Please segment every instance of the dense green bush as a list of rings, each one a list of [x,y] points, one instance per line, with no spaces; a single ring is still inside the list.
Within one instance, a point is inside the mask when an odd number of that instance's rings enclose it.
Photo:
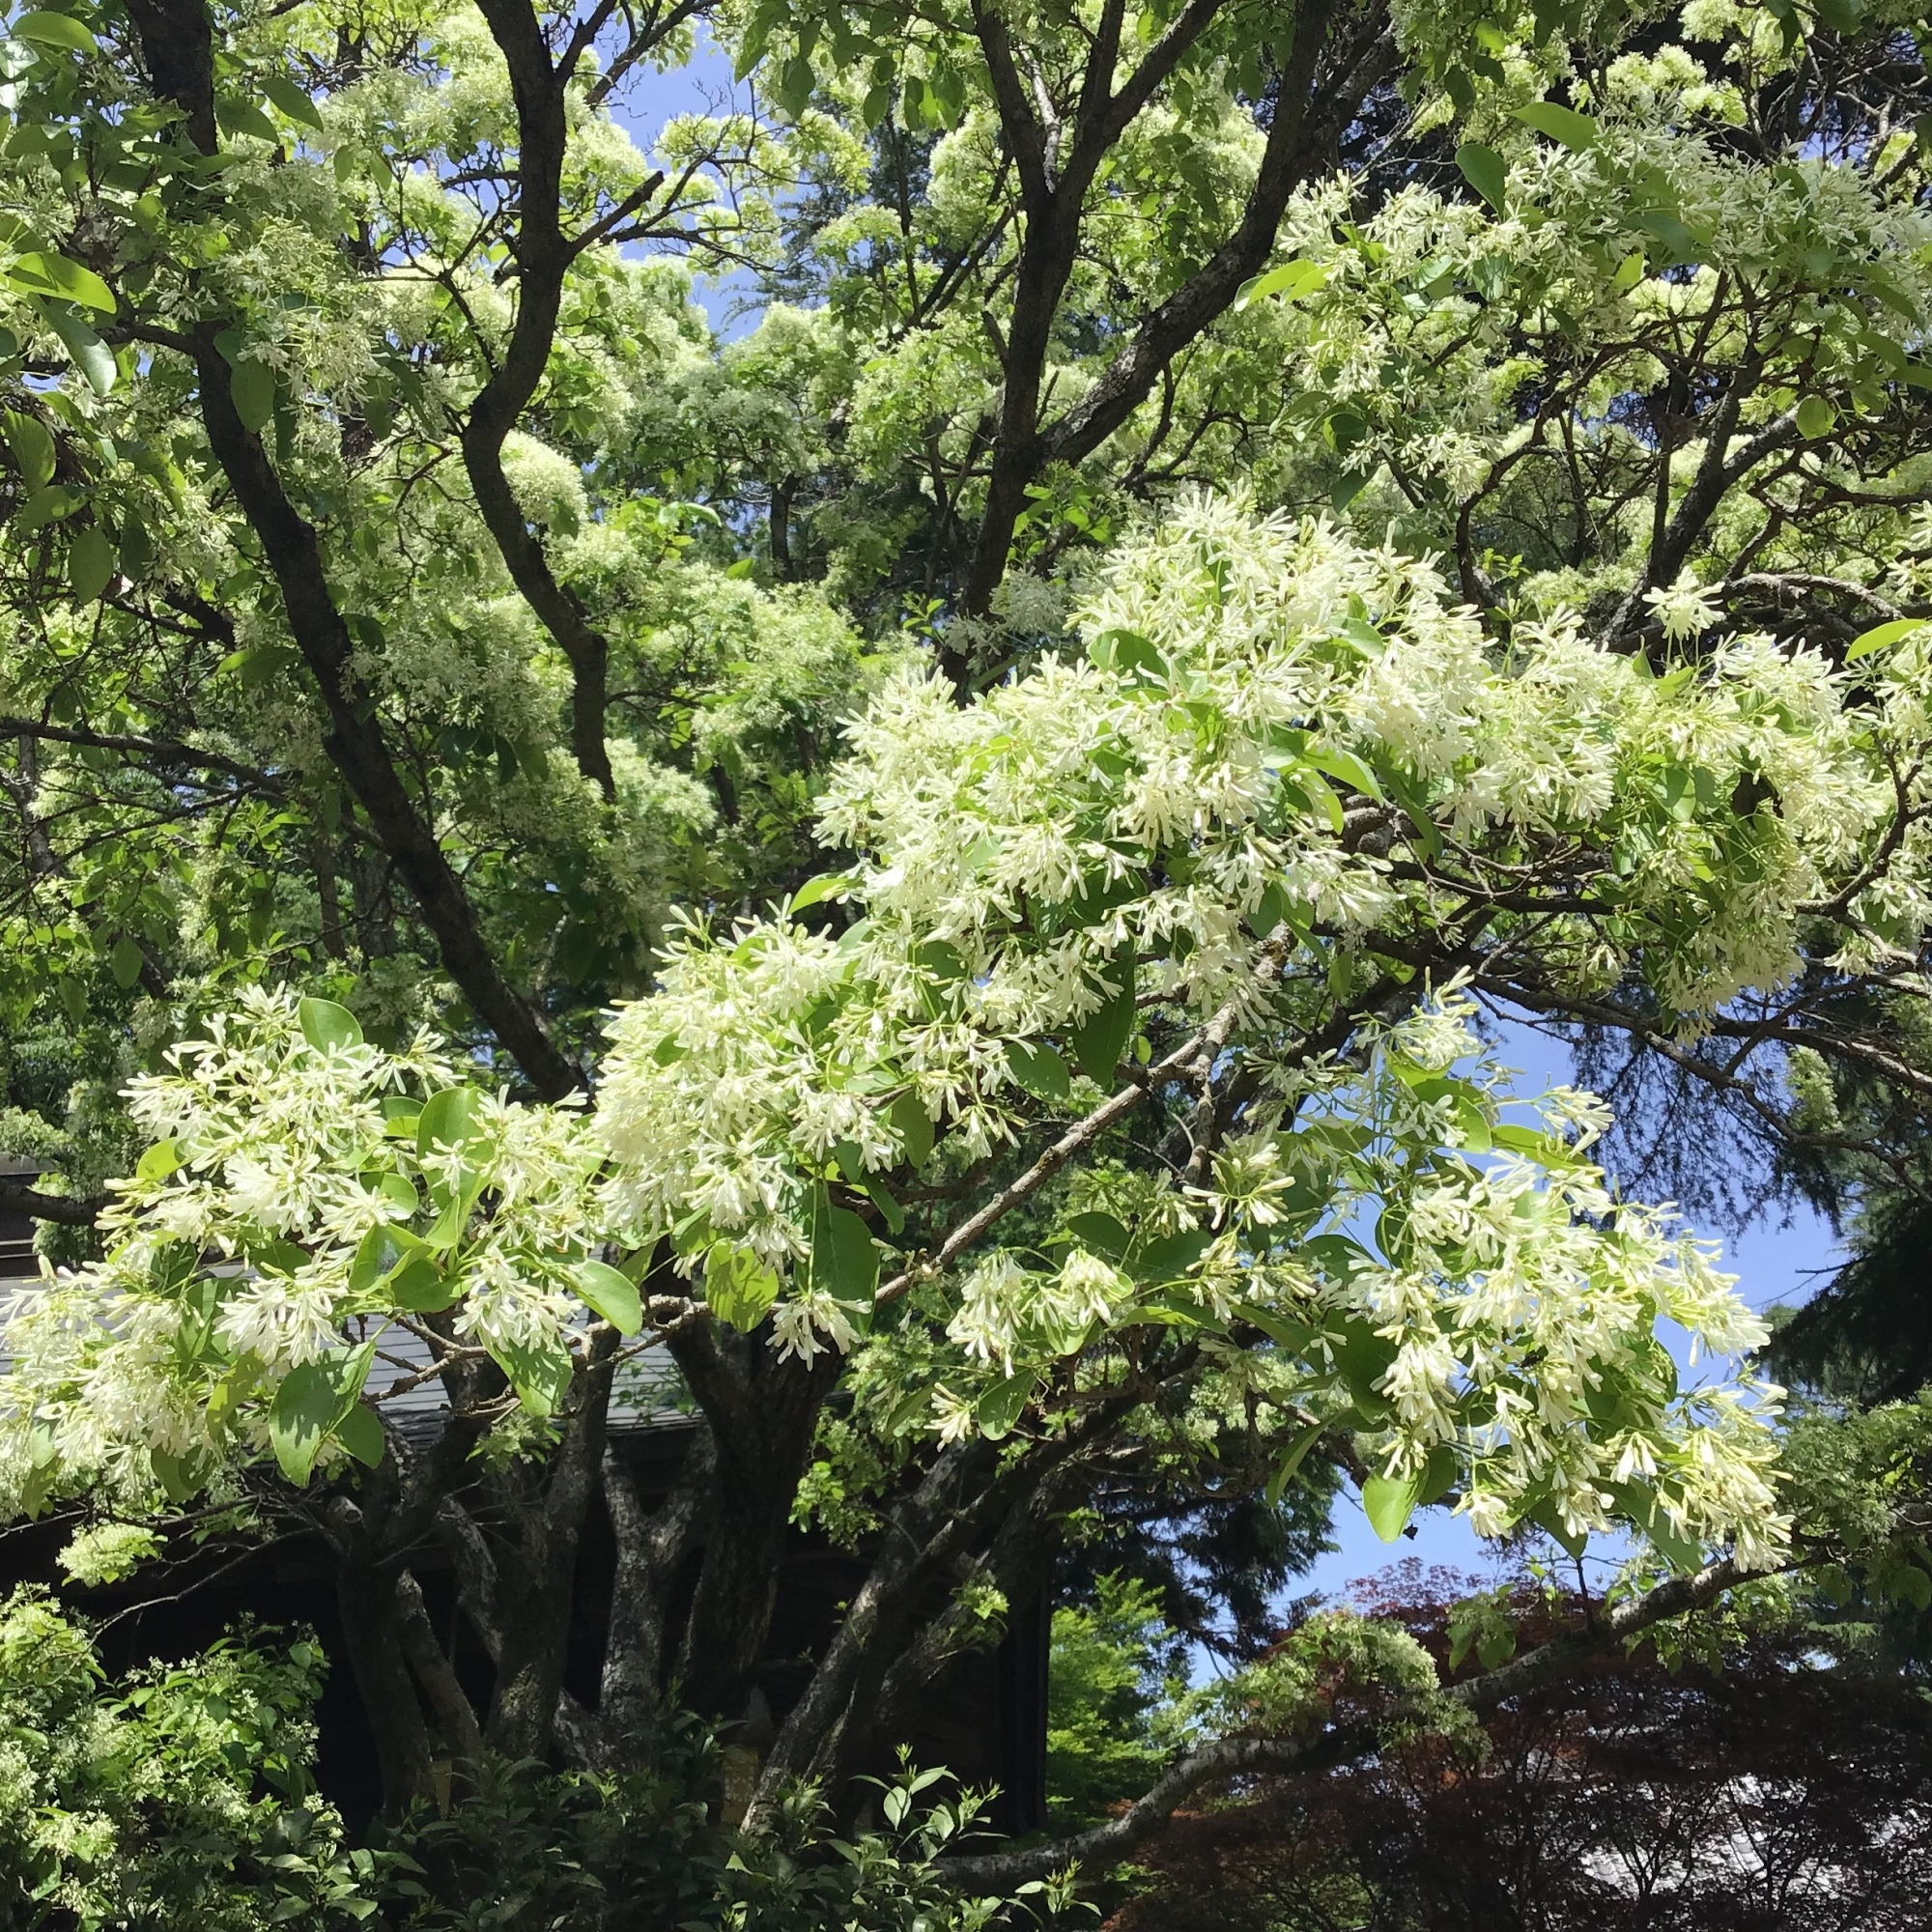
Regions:
[[[943,1795],[944,1773],[906,1774],[880,1793],[884,1828],[837,1836],[825,1803],[810,1788],[790,1792],[768,1834],[748,1840],[711,1821],[718,1754],[712,1735],[691,1719],[672,1720],[652,1772],[611,1778],[495,1761],[463,1769],[464,1789],[441,1810],[423,1805],[352,1848],[339,1814],[315,1789],[313,1710],[325,1661],[312,1642],[231,1638],[187,1664],[140,1667],[118,1686],[103,1673],[88,1631],[41,1591],[23,1588],[0,1606],[0,1932],[266,1932],[267,1927],[416,1932],[978,1932],[1006,1901],[958,1897],[941,1874],[939,1855],[975,1827],[985,1793]]]
[[[33,1928],[196,1927],[198,1932],[242,1932],[293,1922],[322,1927],[370,1920],[384,1868],[370,1852],[347,1849],[339,1816],[314,1792],[312,1711],[324,1664],[318,1649],[303,1641],[273,1650],[246,1641],[224,1641],[191,1663],[133,1671],[121,1687],[106,1682],[88,1634],[41,1592],[20,1589],[0,1609],[0,1925],[10,1932]]]

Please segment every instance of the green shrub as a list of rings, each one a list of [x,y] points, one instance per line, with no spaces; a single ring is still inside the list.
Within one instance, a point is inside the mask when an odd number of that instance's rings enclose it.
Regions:
[[[264,1932],[271,1926],[324,1932],[359,1925],[369,1932],[980,1932],[1011,1901],[957,1896],[938,1860],[975,1828],[990,1794],[944,1791],[945,1773],[904,1771],[878,1790],[883,1827],[838,1836],[824,1798],[810,1787],[787,1793],[770,1834],[752,1840],[710,1822],[719,1754],[712,1735],[690,1717],[668,1719],[654,1768],[615,1777],[493,1761],[463,1767],[464,1793],[442,1812],[423,1806],[351,1848],[339,1814],[315,1791],[313,1709],[326,1662],[314,1643],[227,1639],[188,1664],[139,1668],[119,1688],[106,1680],[87,1631],[39,1589],[20,1589],[0,1607],[0,1932]],[[1031,1898],[1050,1907],[1057,1896],[1035,1885]]]

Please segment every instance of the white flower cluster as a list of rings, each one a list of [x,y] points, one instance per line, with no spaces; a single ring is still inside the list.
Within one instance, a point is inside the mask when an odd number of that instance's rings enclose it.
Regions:
[[[252,988],[236,1009],[171,1052],[169,1071],[135,1081],[129,1102],[155,1146],[101,1218],[108,1258],[18,1292],[5,1326],[10,1371],[0,1385],[0,1504],[32,1496],[38,1471],[137,1497],[152,1484],[155,1452],[189,1464],[220,1451],[223,1410],[257,1447],[265,1437],[268,1404],[288,1370],[344,1349],[351,1323],[373,1338],[399,1313],[393,1270],[414,1254],[436,1292],[414,1305],[448,1305],[457,1336],[498,1351],[554,1347],[583,1313],[570,1271],[598,1239],[593,1185],[603,1158],[575,1108],[529,1108],[466,1086],[451,1061],[427,1037],[392,1053],[352,1037],[315,1045],[295,1001]],[[417,1123],[430,1095],[461,1094],[460,1138],[418,1146]],[[373,1231],[393,1242],[378,1268],[367,1267]]]
[[[864,1331],[874,1263],[856,1201],[922,1159],[935,1135],[977,1159],[1048,1103],[1092,1104],[1067,1062],[1104,1077],[1153,1008],[1165,1037],[1215,1015],[1267,1095],[1197,1186],[1133,1208],[1137,1260],[1082,1237],[1054,1267],[997,1252],[931,1291],[948,1298],[939,1427],[964,1429],[976,1382],[1026,1374],[1130,1321],[1270,1320],[1330,1390],[1355,1374],[1352,1415],[1394,1478],[1419,1477],[1445,1444],[1461,1459],[1463,1507],[1485,1530],[1537,1511],[1571,1532],[1651,1502],[1682,1535],[1761,1552],[1777,1534],[1765,1392],[1720,1385],[1682,1396],[1652,1332],[1668,1316],[1723,1354],[1756,1336],[1706,1252],[1654,1211],[1613,1202],[1579,1151],[1606,1122],[1599,1101],[1563,1092],[1513,1141],[1458,1007],[1439,998],[1345,1062],[1290,1052],[1312,1011],[1333,1016],[1378,930],[1428,932],[1456,916],[1490,853],[1509,853],[1511,894],[1556,900],[1534,929],[1547,970],[1586,986],[1639,972],[1688,1027],[1744,987],[1770,987],[1791,969],[1802,903],[1857,885],[1848,950],[1927,924],[1928,837],[1919,821],[1870,869],[1897,804],[1890,753],[1928,736],[1932,674],[1918,639],[1861,669],[1865,702],[1820,658],[1745,637],[1668,675],[1591,644],[1573,618],[1521,623],[1499,650],[1429,565],[1231,500],[1198,497],[1122,552],[1077,618],[1087,657],[1049,664],[962,708],[934,681],[899,675],[859,723],[824,803],[824,834],[856,859],[807,895],[864,914],[835,938],[783,917],[674,937],[655,995],[615,1014],[594,1116],[462,1090],[446,1140],[418,1130],[430,1095],[462,1083],[427,1041],[386,1054],[347,1034],[318,1045],[293,1004],[256,994],[134,1094],[156,1147],[121,1198],[106,1264],[39,1291],[14,1322],[0,1464],[16,1497],[51,1466],[134,1484],[153,1450],[186,1458],[217,1447],[208,1412],[219,1363],[245,1363],[256,1381],[223,1399],[253,1429],[275,1378],[396,1311],[395,1271],[358,1275],[369,1242],[428,1243],[458,1329],[499,1353],[556,1349],[578,1308],[570,1270],[601,1241],[671,1246],[694,1280],[721,1264],[789,1354],[847,1350]],[[1189,1251],[1150,1284],[1146,1242],[1155,1235]]]

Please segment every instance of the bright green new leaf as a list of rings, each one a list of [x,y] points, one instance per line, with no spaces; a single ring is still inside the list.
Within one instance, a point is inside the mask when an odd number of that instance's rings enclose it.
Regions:
[[[359,1023],[349,1009],[331,1001],[306,996],[299,1002],[298,1012],[300,1029],[307,1042],[318,1051],[326,1053],[363,1044],[363,1034]]]
[[[1833,405],[1822,396],[1808,395],[1799,403],[1796,413],[1796,425],[1801,436],[1809,440],[1827,436],[1834,428],[1837,418],[1836,412]]]
[[[580,1295],[593,1311],[624,1334],[636,1334],[642,1326],[641,1303],[638,1286],[616,1268],[594,1259],[578,1263],[572,1271]]]
[[[29,251],[17,257],[7,273],[11,282],[25,293],[61,298],[101,312],[114,313],[118,302],[105,282],[91,270],[53,251]]]
[[[1298,300],[1324,286],[1330,271],[1325,265],[1303,260],[1296,260],[1279,266],[1252,278],[1241,286],[1234,305],[1236,312],[1240,312],[1259,300],[1273,297],[1289,301]]]
[[[792,895],[787,909],[794,914],[851,890],[858,881],[849,873],[828,872],[808,879]]]
[[[179,1170],[181,1161],[177,1144],[170,1138],[154,1143],[144,1151],[135,1167],[135,1179],[153,1184],[163,1181]]]
[[[1398,1539],[1410,1520],[1418,1504],[1420,1482],[1414,1477],[1399,1479],[1378,1474],[1368,1477],[1362,1484],[1362,1502],[1369,1520],[1378,1537],[1386,1544]]]
[[[78,21],[64,14],[50,11],[37,10],[21,14],[6,30],[13,38],[41,45],[90,54],[98,52],[98,43],[94,36]]]
[[[1928,620],[1918,618],[1903,618],[1889,621],[1860,634],[1846,650],[1843,661],[1848,664],[1890,647],[1923,627]]]
[[[719,1318],[741,1332],[750,1333],[755,1329],[780,1293],[779,1276],[752,1250],[720,1241],[707,1252],[703,1283],[705,1298]]]

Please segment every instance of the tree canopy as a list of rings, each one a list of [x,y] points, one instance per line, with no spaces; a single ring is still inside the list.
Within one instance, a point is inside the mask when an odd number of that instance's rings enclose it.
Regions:
[[[725,1724],[764,1709],[780,1551],[801,1523],[855,1551],[865,1576],[761,1747],[747,1828],[773,1829],[802,1779],[841,1795],[953,1662],[1125,1523],[1234,1655],[1345,1474],[1385,1538],[1438,1505],[1477,1530],[1630,1554],[1602,1613],[1451,1688],[1402,1632],[1342,1618],[1263,1663],[1143,1804],[1065,1845],[953,1861],[987,1887],[1122,1850],[1207,1778],[1373,1752],[1384,1719],[1335,1715],[1333,1673],[1387,1690],[1401,1722],[1466,1722],[1616,1641],[1825,1564],[1848,1590],[1928,1597],[1918,1404],[1787,1423],[1754,1352],[1769,1339],[1709,1240],[1600,1164],[1605,1133],[1693,1206],[1799,1188],[1882,1219],[1926,1184],[1932,675],[1927,37],[1897,0],[1660,7],[1300,0],[851,5],[74,0],[14,16],[0,46],[0,430],[4,430],[0,1141],[51,1178],[0,1187],[44,1221],[52,1273],[16,1301],[0,1411],[0,1509],[77,1516],[76,1576],[117,1574],[170,1538],[301,1530],[327,1546],[392,1811],[432,1797],[438,1762],[554,1756],[597,1773],[648,1763],[666,1690]],[[1497,1020],[1583,1039],[1631,1105],[1513,1079]],[[635,1400],[682,1406],[691,1445],[667,1497],[642,1495],[609,1435]],[[563,1682],[585,1522],[618,1548],[593,1696]],[[715,49],[736,63],[732,99],[640,131],[631,91]],[[411,1566],[433,1548],[493,1668],[481,1702],[459,1681]],[[694,274],[729,277],[755,325],[721,336],[694,298]]]

